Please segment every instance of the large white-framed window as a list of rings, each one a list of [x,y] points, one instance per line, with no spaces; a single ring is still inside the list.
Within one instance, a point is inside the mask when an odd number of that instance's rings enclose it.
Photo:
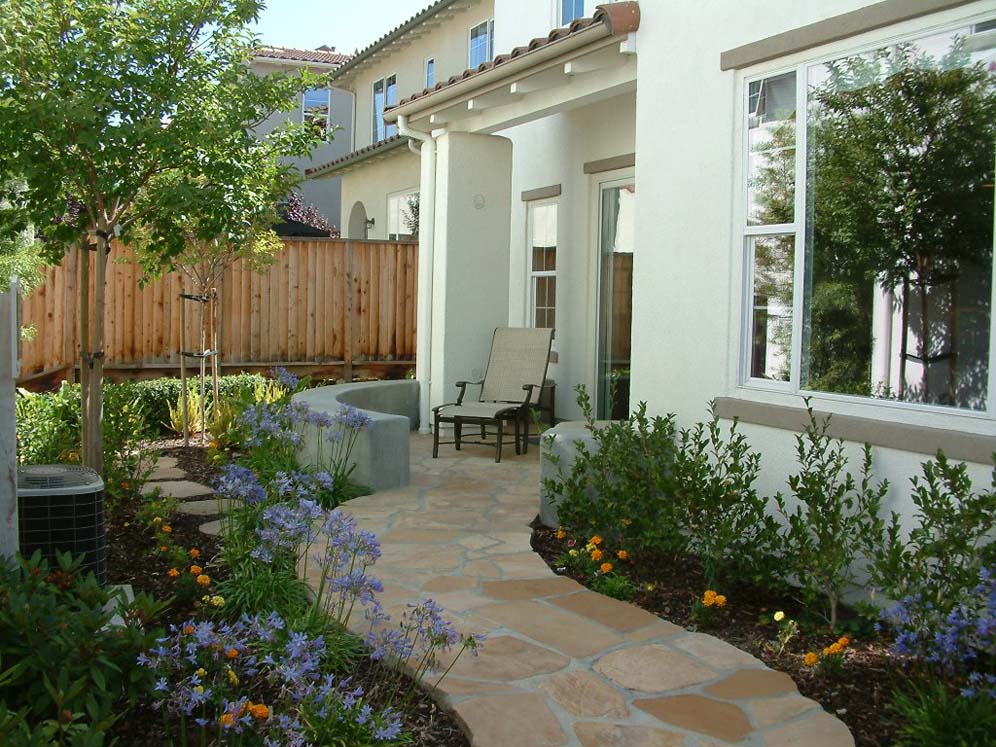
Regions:
[[[993,334],[994,165],[996,161],[996,42],[982,38],[989,23],[984,20],[890,39],[787,66],[772,62],[764,72],[743,77],[742,97],[743,194],[740,223],[744,261],[741,386],[968,414],[994,413]]]
[[[391,75],[376,81],[372,85],[372,142],[375,143],[395,135],[398,127],[393,123],[389,125],[384,122],[384,112],[386,108],[397,104],[397,75]]]
[[[584,17],[585,12],[584,7],[585,3],[584,0],[558,0],[559,8],[559,23],[562,27],[568,25],[576,19]]]
[[[492,18],[471,28],[469,34],[469,52],[468,56],[469,68],[475,68],[485,63],[493,60],[494,52],[494,19]]]
[[[434,87],[436,81],[435,68],[436,64],[434,58],[428,58],[425,63],[425,88],[430,89]]]
[[[528,317],[530,325],[537,328],[555,329],[557,312],[557,290],[558,202],[556,198],[527,202],[528,291]]]
[[[326,88],[307,89],[302,96],[302,122],[306,125],[319,129],[323,139],[327,140],[331,131],[331,90]]]
[[[418,232],[419,200],[419,189],[412,188],[387,195],[388,240],[404,240],[416,238]]]

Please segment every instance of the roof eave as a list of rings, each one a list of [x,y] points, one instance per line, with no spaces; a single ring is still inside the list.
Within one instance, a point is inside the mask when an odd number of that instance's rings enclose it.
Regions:
[[[306,179],[317,179],[335,176],[364,162],[373,158],[386,155],[405,145],[412,139],[404,136],[399,136],[397,140],[383,143],[373,147],[369,146],[328,164],[305,170],[304,174]]]

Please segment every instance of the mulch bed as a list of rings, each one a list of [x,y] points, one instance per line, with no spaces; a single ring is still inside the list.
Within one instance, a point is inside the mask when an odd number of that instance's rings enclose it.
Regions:
[[[803,695],[820,703],[826,711],[839,717],[850,729],[858,747],[888,747],[894,744],[898,735],[896,719],[889,708],[894,691],[903,687],[908,680],[888,651],[890,642],[870,631],[845,633],[851,640],[842,672],[832,677],[821,677],[803,663],[803,655],[808,651],[820,651],[839,637],[814,621],[807,621],[806,611],[795,599],[739,583],[735,589],[718,589],[730,599],[726,608],[720,612],[714,625],[698,629],[730,643],[763,661],[767,666],[787,673],[794,679]],[[691,609],[706,587],[701,567],[691,559],[682,562],[642,557],[627,569],[637,591],[632,603],[678,625],[695,630]],[[554,530],[539,526],[532,534],[532,547],[557,574],[571,576],[584,585],[586,579],[567,572],[559,563],[565,544],[556,538]],[[771,644],[776,641],[778,628],[773,619],[774,611],[784,611],[787,616],[800,622],[802,631],[779,657]],[[858,618],[850,612],[850,620]]]
[[[135,503],[122,502],[109,509],[106,518],[109,548],[108,579],[110,584],[131,584],[136,593],[145,592],[160,599],[170,596],[176,582],[167,575],[169,568],[166,562],[154,552],[154,536],[135,517]],[[418,689],[413,696],[405,726],[406,731],[412,738],[414,747],[469,747],[469,741],[451,714],[443,710],[425,690]],[[146,707],[137,707],[129,712],[112,729],[108,735],[120,747],[157,747],[164,744],[161,713]],[[196,547],[202,552],[198,561],[215,581],[225,579],[225,568],[214,562],[220,550],[220,543],[214,538],[201,534],[198,527],[217,517],[177,515],[171,519],[173,541],[184,548]],[[177,467],[184,470],[191,480],[210,486],[219,469],[207,460],[207,450],[197,445],[183,447],[181,439],[164,439],[154,443],[161,455],[177,458]],[[173,602],[157,623],[164,626],[183,623],[195,613],[193,604],[178,604]],[[354,681],[363,684],[363,667]]]

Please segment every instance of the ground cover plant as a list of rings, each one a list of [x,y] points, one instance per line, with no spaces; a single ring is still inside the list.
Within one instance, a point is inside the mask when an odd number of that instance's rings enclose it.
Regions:
[[[993,572],[996,478],[987,489],[974,488],[964,464],[951,463],[942,453],[922,464],[922,475],[910,478],[911,495],[917,511],[912,528],[904,533],[896,515],[885,515],[882,505],[889,486],[875,480],[871,448],[864,448],[856,475],[843,444],[829,436],[830,423],[810,413],[809,426],[797,437],[797,471],[787,479],[787,495],[759,496],[753,485],[763,466],[735,424],[722,429],[715,417],[679,432],[672,416],[650,418],[642,406],[627,420],[598,427],[588,418],[595,448],[579,447],[575,462],[544,487],[556,499],[562,525],[557,530],[537,529],[533,544],[556,572],[567,574],[603,593],[628,599],[672,622],[713,633],[794,676],[801,691],[847,722],[860,745],[988,744],[992,733],[980,727],[996,719],[996,589]],[[660,520],[671,517],[673,525],[649,534],[632,518],[649,514]],[[845,602],[863,583],[866,596],[878,604]],[[615,468],[629,463],[652,469]],[[625,561],[610,557],[619,548]],[[726,540],[738,549],[727,553]]]

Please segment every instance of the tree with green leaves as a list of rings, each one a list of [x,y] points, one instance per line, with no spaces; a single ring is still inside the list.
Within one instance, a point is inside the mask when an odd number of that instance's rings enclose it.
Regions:
[[[19,0],[0,4],[0,172],[23,179],[25,212],[45,241],[46,259],[57,263],[71,247],[80,252],[80,336],[84,464],[103,470],[101,430],[106,267],[113,237],[142,248],[147,266],[166,266],[189,245],[190,235],[237,244],[255,233],[261,216],[272,209],[274,175],[284,191],[294,180],[288,167],[279,166],[279,156],[307,154],[315,135],[302,126],[287,126],[259,139],[252,129],[272,112],[292,109],[301,91],[316,84],[311,74],[257,76],[247,65],[258,43],[247,27],[263,8],[259,0]],[[91,280],[89,253],[95,253]]]

